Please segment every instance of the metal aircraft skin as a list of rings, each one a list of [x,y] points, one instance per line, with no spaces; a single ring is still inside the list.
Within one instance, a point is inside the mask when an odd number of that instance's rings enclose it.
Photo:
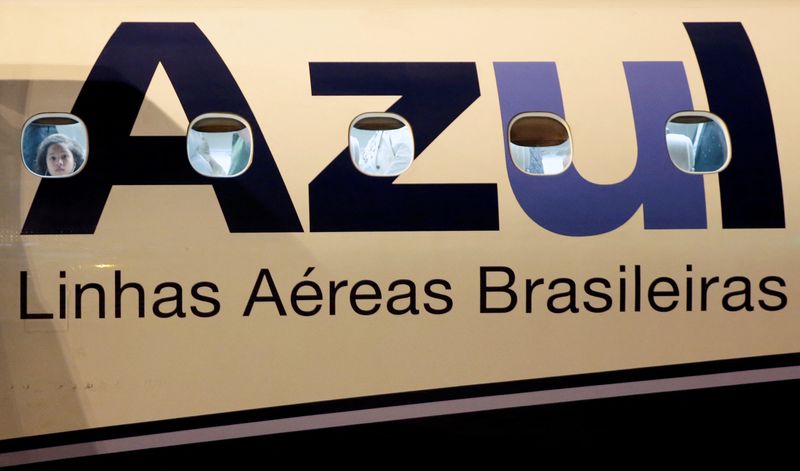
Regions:
[[[443,435],[487,445],[522,439],[529,450],[571,446],[556,439],[582,429],[598,445],[676,438],[667,431],[679,427],[687,441],[713,435],[736,443],[759,429],[763,446],[787,437],[777,431],[799,419],[792,399],[800,390],[800,321],[796,307],[800,277],[800,166],[798,33],[799,7],[784,1],[460,2],[347,1],[337,6],[311,1],[238,1],[222,7],[216,2],[0,2],[0,205],[0,466],[48,462],[133,459],[142,464],[203,463],[214,453],[252,455],[290,444],[355,442],[386,446],[394,440],[436,440]]]

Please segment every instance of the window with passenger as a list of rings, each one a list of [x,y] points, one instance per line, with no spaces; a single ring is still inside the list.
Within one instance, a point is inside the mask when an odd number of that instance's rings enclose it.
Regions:
[[[207,177],[235,177],[245,172],[251,163],[252,159],[252,132],[248,123],[241,117],[227,113],[209,113],[196,117],[190,125],[187,135],[187,151],[190,163],[194,170]]]
[[[21,152],[24,165],[31,173],[44,178],[62,178],[71,176],[80,172],[85,165],[88,157],[88,133],[85,125],[77,116],[66,113],[42,113],[34,116],[27,120],[23,128],[21,140]]]
[[[401,174],[409,168],[414,158],[414,141],[410,125],[402,116],[392,113],[364,113],[355,118],[351,124],[349,132],[349,149],[352,160],[357,169],[370,176],[396,176]]]

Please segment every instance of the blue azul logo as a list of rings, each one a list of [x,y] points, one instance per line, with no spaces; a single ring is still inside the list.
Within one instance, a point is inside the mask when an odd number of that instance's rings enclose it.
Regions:
[[[227,66],[200,29],[192,23],[121,23],[99,56],[71,112],[85,121],[92,140],[92,162],[73,178],[41,180],[21,233],[26,234],[93,234],[113,185],[212,185],[230,232],[299,232],[303,230],[285,184],[255,117]],[[613,231],[642,207],[645,229],[702,229],[708,227],[702,176],[684,174],[670,164],[664,139],[664,123],[676,111],[693,109],[682,62],[625,62],[624,67],[630,93],[638,150],[637,163],[630,177],[613,185],[589,183],[573,166],[562,174],[537,179],[516,171],[506,149],[506,166],[515,197],[531,220],[554,233],[572,236],[586,236]],[[728,126],[736,156],[719,178],[724,228],[785,228],[782,188],[772,116],[756,55],[741,23],[686,23],[703,77],[710,107]],[[497,185],[493,184],[394,184],[394,178],[373,178],[356,171],[345,148],[309,183],[310,231],[422,231],[499,230]],[[401,95],[387,111],[404,116],[412,125],[418,155],[480,96],[476,65],[460,63],[309,63],[311,87],[313,95]],[[236,178],[214,179],[194,173],[185,156],[185,140],[180,137],[129,136],[148,86],[159,62],[163,65],[189,118],[212,112],[236,113],[252,124],[254,161],[248,171]],[[565,116],[555,62],[497,62],[495,71],[504,128],[513,116],[523,111],[543,111]]]

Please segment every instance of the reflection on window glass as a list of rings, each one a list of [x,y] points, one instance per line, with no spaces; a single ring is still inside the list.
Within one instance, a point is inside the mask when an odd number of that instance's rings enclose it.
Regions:
[[[252,135],[249,125],[244,119],[232,114],[215,113],[198,116],[190,125],[187,137],[187,150],[190,163],[195,170],[202,175],[212,177],[233,177],[242,174],[249,166],[252,159]]]
[[[528,174],[535,175],[553,175],[562,173],[569,167],[572,157],[572,148],[570,134],[565,122],[557,116],[549,113],[524,113],[515,117],[509,125],[509,148],[512,160],[518,169]]]
[[[367,113],[358,116],[351,125],[349,134],[351,158],[358,169],[365,174],[373,176],[396,176],[407,170],[413,161],[414,153],[413,137],[410,126],[406,120],[400,116],[392,113]]]
[[[677,113],[670,118],[666,127],[666,141],[670,157],[676,167],[686,172],[693,173],[704,173],[719,172],[727,166],[730,158],[730,152],[729,139],[726,127],[720,118],[710,113],[693,111]]]
[[[49,178],[58,178],[71,176],[79,172],[85,164],[88,154],[88,135],[85,125],[80,119],[73,115],[65,113],[43,113],[31,117],[25,124],[23,128],[21,146],[23,162],[29,171],[38,176]]]

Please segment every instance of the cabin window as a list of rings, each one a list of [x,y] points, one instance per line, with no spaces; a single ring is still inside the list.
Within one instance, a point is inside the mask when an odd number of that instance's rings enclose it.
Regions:
[[[512,161],[519,170],[530,175],[556,175],[562,173],[570,166],[572,159],[572,147],[570,131],[565,121],[555,114],[540,112],[527,112],[515,116],[509,124],[508,139],[509,149]]]
[[[358,116],[352,121],[349,131],[349,148],[352,161],[358,170],[365,174],[372,176],[396,176],[401,174],[409,168],[414,158],[414,143],[412,131],[410,125],[402,116],[392,113],[365,113]]]
[[[29,118],[24,125],[21,138],[21,151],[23,163],[29,171],[35,175],[45,178],[66,178],[77,174],[85,167],[88,157],[88,133],[85,124],[77,116],[66,113],[42,113]]]
[[[720,118],[712,113],[697,111],[675,113],[669,119],[666,125],[666,141],[670,158],[675,166],[682,171],[693,174],[717,173],[725,169],[730,162],[731,154],[730,137],[726,126]]]
[[[199,116],[190,123],[187,135],[187,150],[189,161],[193,169],[203,176],[212,177],[235,177],[245,172],[252,162],[252,133],[250,125],[242,118],[236,115],[228,113],[208,113]]]

